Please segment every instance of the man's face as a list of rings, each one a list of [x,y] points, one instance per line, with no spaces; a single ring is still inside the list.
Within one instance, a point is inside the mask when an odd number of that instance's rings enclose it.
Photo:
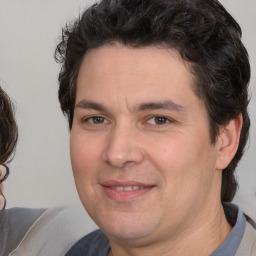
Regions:
[[[188,66],[174,49],[162,49],[155,47],[148,47],[137,49],[130,48],[120,45],[100,47],[87,53],[81,65],[78,77],[73,126],[71,132],[71,157],[75,180],[79,195],[84,206],[94,221],[107,235],[110,239],[117,240],[150,242],[169,238],[183,232],[188,232],[190,226],[205,219],[211,211],[213,205],[219,204],[221,176],[221,172],[215,168],[218,157],[217,150],[217,145],[212,145],[210,141],[207,113],[204,104],[195,94],[192,89],[193,77],[189,70]]]

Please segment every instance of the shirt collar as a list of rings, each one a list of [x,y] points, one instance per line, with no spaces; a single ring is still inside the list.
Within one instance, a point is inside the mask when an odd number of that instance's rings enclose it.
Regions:
[[[246,220],[242,211],[237,205],[230,203],[223,203],[223,207],[225,212],[226,217],[229,222],[233,227],[232,231],[226,239],[218,249],[209,256],[234,256],[236,253],[238,249],[244,234],[245,230]]]

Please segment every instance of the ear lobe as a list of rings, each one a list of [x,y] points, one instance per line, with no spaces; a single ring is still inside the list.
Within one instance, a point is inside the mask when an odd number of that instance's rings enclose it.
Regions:
[[[231,120],[228,125],[227,125],[221,129],[220,134],[219,133],[217,144],[218,156],[216,164],[216,169],[221,170],[225,169],[229,164],[235,155],[239,144],[240,135],[242,127],[243,121],[242,114],[241,114],[236,117],[236,118]]]

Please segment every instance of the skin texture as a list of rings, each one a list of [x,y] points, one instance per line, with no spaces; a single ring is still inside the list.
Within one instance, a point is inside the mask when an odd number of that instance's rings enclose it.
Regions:
[[[71,159],[76,185],[81,201],[92,218],[109,238],[113,255],[209,255],[225,240],[231,229],[225,218],[220,199],[221,177],[222,171],[231,160],[236,150],[242,123],[240,116],[222,129],[215,145],[210,142],[208,118],[204,102],[197,97],[193,91],[194,78],[189,70],[189,65],[182,60],[176,50],[151,47],[135,49],[116,44],[95,49],[86,54],[79,71],[73,124],[71,132]],[[143,187],[132,191],[118,191],[112,187],[132,186]]]

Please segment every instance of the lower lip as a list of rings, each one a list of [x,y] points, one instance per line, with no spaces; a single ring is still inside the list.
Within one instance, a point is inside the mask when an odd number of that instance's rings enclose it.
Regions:
[[[102,186],[105,193],[108,197],[114,200],[119,201],[130,201],[142,196],[146,194],[151,191],[154,187],[153,186],[151,187],[140,188],[140,189],[129,191],[118,191],[110,187],[104,186]]]

